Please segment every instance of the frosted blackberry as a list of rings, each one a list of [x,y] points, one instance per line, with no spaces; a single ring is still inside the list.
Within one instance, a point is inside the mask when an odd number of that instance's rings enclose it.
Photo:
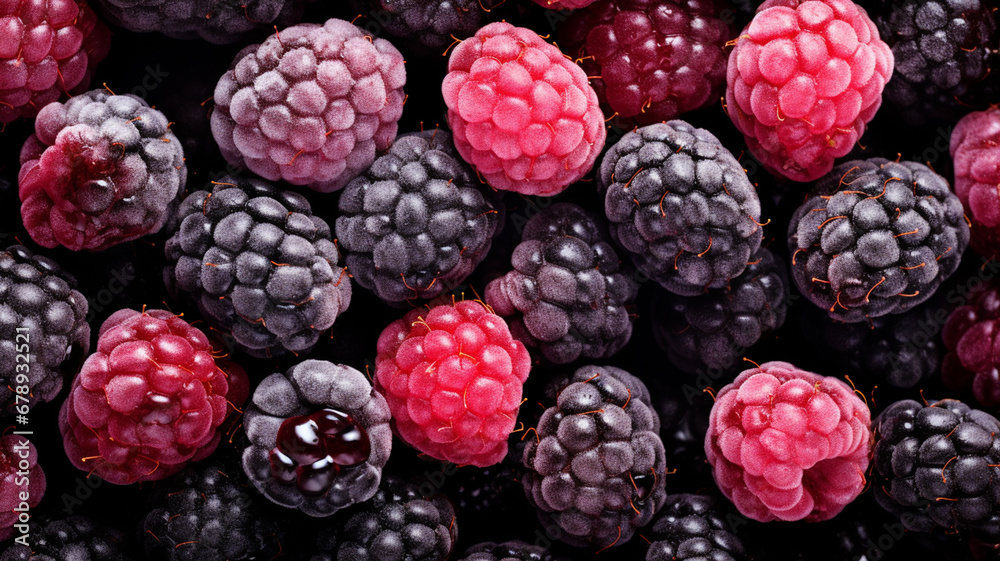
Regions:
[[[768,249],[760,248],[741,275],[731,281],[727,290],[712,290],[705,294],[689,297],[663,292],[658,298],[652,315],[654,334],[658,343],[668,354],[675,365],[690,373],[707,368],[725,371],[737,365],[746,351],[770,332],[777,330],[784,322],[790,289],[783,264]]]
[[[313,517],[329,516],[343,508],[367,500],[375,493],[391,449],[390,410],[384,398],[373,390],[366,376],[353,368],[319,360],[305,360],[284,373],[275,373],[264,379],[254,392],[252,402],[245,410],[244,425],[251,444],[243,453],[243,468],[255,487],[270,500],[280,505],[298,509]]]
[[[217,182],[211,192],[199,191],[190,194],[179,207],[180,226],[164,246],[168,262],[164,272],[165,284],[172,294],[184,293],[194,298],[202,314],[215,328],[232,335],[239,348],[254,356],[267,356],[288,351],[299,353],[308,351],[350,303],[351,287],[346,270],[338,265],[339,253],[326,222],[314,215],[307,200],[297,193],[281,190],[260,179],[228,176]]]
[[[604,194],[611,235],[629,254],[638,269],[670,291],[689,296],[724,287],[744,270],[761,243],[763,232],[760,222],[761,209],[757,194],[740,163],[707,130],[695,128],[683,121],[670,121],[641,128],[625,135],[602,158],[597,184]]]
[[[22,407],[53,400],[63,387],[64,373],[74,374],[89,350],[90,329],[86,321],[88,306],[86,298],[76,290],[76,280],[51,259],[38,255],[21,245],[12,245],[0,254],[0,415],[11,415],[28,412]],[[17,365],[18,348],[31,351],[27,376]],[[31,391],[19,401],[13,388],[26,385]]]
[[[509,541],[504,543],[486,542],[478,544],[470,548],[459,561],[559,561],[545,548],[532,545],[522,541]]]
[[[681,494],[668,496],[666,503],[652,526],[650,533],[644,537],[651,542],[644,561],[684,561],[689,560],[736,561],[744,558],[744,547],[739,538],[730,531],[731,525],[713,497],[704,495]]]
[[[910,400],[896,402],[883,411],[875,421],[874,482],[875,498],[883,508],[900,517],[904,526],[911,531],[926,532],[938,527],[969,530],[974,536],[991,543],[1000,542],[1000,421],[985,412],[974,410],[958,400],[946,399],[926,405]]]
[[[867,3],[881,37],[891,47],[895,61],[894,73],[885,90],[886,99],[898,108],[906,123],[918,125],[929,120],[953,122],[971,107],[985,108],[991,101],[995,102],[997,91],[994,73],[999,70],[997,22],[995,12],[997,4],[991,0],[874,0]]]
[[[384,479],[373,498],[359,507],[357,512],[346,522],[337,555],[338,561],[445,561],[451,553],[458,534],[458,527],[451,502],[441,496],[426,498],[421,496],[417,487],[393,476]]]
[[[336,221],[336,235],[346,252],[346,265],[356,282],[389,303],[418,298],[433,298],[463,282],[489,251],[493,237],[502,225],[498,210],[502,208],[497,197],[487,195],[471,169],[458,155],[447,132],[435,130],[399,136],[387,153],[377,159],[370,169],[347,185],[339,200],[340,213]]]
[[[960,200],[950,189],[947,181],[923,164],[873,159],[844,162],[817,183],[813,192],[792,217],[788,231],[788,245],[792,254],[792,276],[799,290],[816,305],[829,311],[830,317],[841,321],[854,322],[905,311],[930,298],[942,282],[956,270],[969,240],[970,233]]]
[[[160,32],[169,37],[181,39],[199,39],[218,44],[234,43],[251,32],[262,29],[270,29],[274,25],[284,27],[297,21],[302,13],[302,0],[99,0],[109,21],[113,24],[133,32]]]
[[[280,551],[278,525],[253,501],[252,490],[235,462],[216,460],[187,468],[159,488],[152,502],[153,507],[144,518],[140,528],[146,559],[153,561],[233,561],[250,560],[267,561],[274,558]]]
[[[131,561],[139,559],[133,555],[130,540],[126,534],[119,529],[106,526],[91,518],[82,516],[71,516],[64,518],[54,518],[42,515],[31,519],[29,526],[29,548],[19,544],[9,545],[0,555],[0,561]]]
[[[650,404],[650,395],[644,384],[629,373],[614,367],[584,366],[568,376],[553,381],[555,404],[544,411],[537,427],[537,440],[529,439],[522,458],[526,471],[522,480],[528,500],[538,508],[542,523],[556,523],[562,530],[561,539],[574,546],[592,545],[601,548],[624,544],[630,540],[636,529],[648,523],[665,502],[665,450],[659,435],[660,424],[658,416]]]
[[[376,34],[382,33],[403,39],[422,53],[439,54],[454,42],[455,38],[464,39],[472,35],[489,21],[498,21],[506,8],[500,8],[505,2],[501,0],[350,0],[351,7],[367,17],[356,23],[366,31]]]
[[[552,363],[565,364],[582,357],[594,359],[612,356],[627,343],[632,333],[632,320],[627,309],[635,300],[638,284],[623,272],[614,249],[606,239],[602,226],[595,217],[572,203],[557,203],[532,217],[525,226],[521,242],[515,249],[511,259],[513,270],[487,284],[484,297],[497,314],[507,318],[513,335]]]

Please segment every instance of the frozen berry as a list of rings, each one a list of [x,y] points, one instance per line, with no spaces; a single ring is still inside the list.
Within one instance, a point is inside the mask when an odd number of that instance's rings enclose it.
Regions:
[[[1000,339],[1000,289],[995,285],[988,285],[969,295],[965,304],[951,312],[944,326],[942,334],[948,353],[945,357],[941,372],[942,380],[949,389],[971,391],[976,400],[985,407],[992,410],[1000,408]]]
[[[0,541],[6,541],[15,534],[14,524],[26,524],[33,515],[32,509],[38,506],[43,497],[46,487],[46,478],[42,468],[38,463],[38,454],[33,444],[23,436],[7,435],[0,438]]]
[[[1000,193],[997,188],[1000,183],[1000,106],[985,111],[969,113],[958,122],[951,135],[950,152],[955,167],[954,189],[962,203],[971,225],[970,246],[981,255],[994,260],[1000,252]]]
[[[222,0],[99,0],[109,21],[115,25],[136,32],[160,32],[170,37],[182,39],[199,39],[218,44],[232,43],[259,29],[270,29],[276,24],[283,27],[297,21],[301,17],[303,9],[302,0],[245,0],[237,2]]]
[[[439,55],[455,41],[469,37],[489,21],[497,21],[510,11],[506,0],[349,0],[350,6],[365,17],[356,23],[370,33],[377,34],[381,33],[400,38],[418,54],[428,56]]]

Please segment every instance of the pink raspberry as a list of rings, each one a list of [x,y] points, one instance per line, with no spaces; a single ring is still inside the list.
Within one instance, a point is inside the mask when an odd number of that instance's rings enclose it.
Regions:
[[[385,396],[392,414],[395,432],[406,442],[431,457],[461,465],[489,466],[499,462],[506,455],[508,436],[513,429],[522,397],[522,387],[530,371],[530,356],[522,343],[513,339],[504,320],[477,301],[461,301],[451,305],[438,305],[430,310],[416,309],[387,327],[379,338],[377,348],[375,388]]]
[[[493,188],[527,194],[548,196],[558,193],[590,171],[606,139],[606,130],[596,94],[589,84],[586,74],[554,46],[547,43],[533,31],[503,22],[488,24],[455,48],[449,60],[449,72],[443,83],[442,90],[448,109],[447,117],[459,154],[476,168]]]
[[[212,132],[226,160],[233,164],[246,167],[256,174],[273,181],[281,180],[323,192],[339,190],[373,163],[377,152],[387,149],[396,135],[398,119],[402,116],[406,75],[403,57],[393,45],[384,39],[375,39],[347,21],[331,19],[322,24],[302,24],[284,29],[269,37],[261,44],[246,48],[237,55],[232,67],[218,82],[214,94],[215,109],[211,117]]]
[[[835,159],[849,153],[881,104],[881,94],[893,71],[893,55],[888,45],[881,40],[876,27],[864,10],[849,0],[767,0],[758,9],[757,14],[738,39],[729,59],[726,98],[728,114],[742,133],[751,151],[772,173],[800,182],[815,180],[832,170]]]
[[[1000,107],[995,106],[988,110],[969,113],[958,122],[951,136],[950,151],[955,167],[954,188],[972,225],[970,245],[978,254],[995,259],[1000,251],[1000,193],[997,188],[1000,183]]]
[[[954,391],[971,391],[976,400],[985,407],[992,409],[1000,407],[1000,310],[1000,286],[989,285],[970,295],[968,303],[951,312],[942,330],[942,338],[948,351],[942,365],[942,381],[946,387]]]
[[[593,3],[596,0],[533,0],[536,4],[552,10],[577,9],[583,8]]]
[[[784,520],[822,521],[832,518],[861,493],[865,483],[864,473],[869,463],[871,418],[867,405],[841,380],[804,371],[786,362],[770,362],[744,372],[717,393],[704,448],[715,479],[721,490],[745,516],[761,522]]]
[[[230,390],[228,376],[238,376],[243,370],[231,369],[229,375],[218,367],[213,356],[213,349],[204,333],[172,313],[164,310],[137,311],[126,309],[112,314],[100,328],[97,352],[87,359],[60,411],[59,422],[65,448],[71,462],[81,470],[92,471],[108,482],[122,484],[163,479],[181,470],[188,462],[203,459],[214,451],[220,439],[219,427],[228,415],[227,399],[237,399]],[[233,383],[233,388],[245,388],[245,381]]]
[[[13,510],[21,506],[21,493],[28,493],[27,503],[30,508],[36,507],[43,497],[46,487],[46,479],[38,460],[36,448],[25,438],[13,435],[0,437],[0,541],[5,541],[15,534],[14,525],[26,523],[20,517],[24,509],[20,512]]]
[[[62,95],[79,93],[87,89],[97,63],[107,55],[110,45],[110,32],[85,2],[69,0],[7,0],[0,3],[0,123],[9,123],[20,117],[34,117],[42,107],[58,100]]]

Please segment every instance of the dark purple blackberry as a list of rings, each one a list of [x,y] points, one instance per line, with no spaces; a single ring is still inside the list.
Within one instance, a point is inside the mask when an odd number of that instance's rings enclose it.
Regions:
[[[271,29],[273,25],[284,27],[300,20],[303,9],[301,0],[98,0],[109,22],[132,32],[160,32],[169,37],[181,39],[199,39],[218,44],[234,43],[255,30]]]
[[[760,222],[761,209],[757,193],[741,165],[712,134],[682,121],[675,120],[640,128],[623,136],[603,157],[598,175],[598,185],[605,197],[605,212],[611,223],[611,235],[629,254],[640,271],[672,292],[690,297],[709,290],[723,288],[744,270],[761,243],[763,232]]]
[[[358,26],[375,35],[385,34],[403,39],[422,53],[439,54],[457,39],[466,39],[489,22],[500,20],[506,11],[505,0],[350,0],[350,6],[366,17],[357,21]]]
[[[362,175],[350,182],[342,192],[335,227],[337,238],[346,252],[346,264],[354,280],[387,302],[393,303],[418,298],[433,298],[463,282],[488,253],[494,236],[503,223],[497,209],[502,209],[499,199],[486,193],[469,166],[458,156],[449,133],[436,130],[398,136],[387,153],[382,156]]]
[[[840,371],[863,374],[864,380],[897,388],[914,388],[938,374],[944,352],[939,337],[927,335],[936,332],[942,322],[936,316],[941,312],[941,318],[947,317],[946,310],[929,302],[903,313],[872,318],[870,322],[846,323],[830,319],[825,311],[811,306],[802,314],[801,329],[806,338],[821,355],[823,359],[838,365]]]
[[[509,541],[504,543],[486,542],[471,547],[459,561],[557,561],[556,557],[545,548],[532,545],[522,541]]]
[[[275,558],[281,550],[281,535],[277,524],[253,501],[252,490],[235,462],[216,460],[187,468],[160,487],[152,500],[152,509],[146,516],[140,529],[146,560],[154,561],[267,561]]]
[[[0,555],[0,561],[132,561],[137,558],[133,556],[131,544],[124,532],[111,527],[102,525],[90,518],[82,516],[70,516],[61,520],[43,516],[33,517],[29,524],[28,540],[31,547],[20,545],[9,545]]]
[[[711,290],[707,293],[695,296],[681,296],[664,291],[657,299],[652,312],[654,335],[658,343],[677,367],[689,373],[694,373],[707,368],[723,371],[731,370],[740,363],[747,349],[755,344],[765,335],[780,328],[784,321],[787,309],[787,299],[790,289],[783,264],[768,249],[760,248],[741,275],[731,281],[727,290]]]
[[[699,561],[703,560],[720,561],[736,561],[744,558],[744,548],[742,542],[731,530],[731,526],[715,500],[710,496],[688,494],[668,495],[665,505],[645,537],[651,542],[645,558],[646,561]]]
[[[245,409],[244,426],[251,443],[243,452],[243,469],[257,489],[273,502],[318,517],[330,516],[342,508],[367,500],[375,493],[391,449],[390,410],[384,398],[374,390],[365,375],[350,367],[319,360],[305,360],[283,374],[275,373],[264,379],[254,392],[251,404]]]
[[[996,15],[997,3],[992,0],[871,0],[866,3],[882,38],[891,48],[894,56],[894,74],[885,89],[885,97],[900,113],[906,123],[916,126],[931,120],[952,123],[972,107],[983,109],[997,99],[996,72],[1000,70],[998,63],[998,33]]]
[[[627,308],[635,299],[638,287],[636,282],[622,271],[619,260],[596,217],[571,203],[557,203],[535,215],[525,225],[521,242],[515,249],[511,258],[513,270],[489,283],[484,294],[486,301],[497,313],[507,319],[514,337],[552,363],[565,364],[581,358],[596,359],[612,356],[627,343],[632,333],[632,319]]]
[[[572,375],[555,380],[551,387],[555,405],[545,410],[537,426],[537,440],[528,440],[523,459],[526,470],[522,481],[528,499],[538,510],[542,523],[556,523],[562,530],[560,539],[574,546],[590,545],[602,548],[628,543],[636,529],[648,523],[665,502],[665,450],[659,435],[660,423],[645,385],[631,374],[614,367],[583,366]]]
[[[86,321],[89,302],[76,288],[76,280],[51,259],[35,254],[24,246],[12,245],[0,254],[0,416],[24,414],[37,403],[52,401],[63,387],[64,373],[74,374],[89,350],[90,329]],[[30,391],[18,402],[15,390],[19,386],[26,386]],[[17,360],[18,354],[29,354],[30,363]]]
[[[792,255],[792,275],[799,290],[816,305],[829,311],[830,318],[848,322],[859,322],[892,313],[901,313],[928,299],[957,268],[969,240],[970,233],[960,201],[950,189],[947,181],[925,165],[912,162],[894,162],[880,158],[845,162],[817,182],[813,192],[793,216],[788,229],[788,245]]]
[[[337,556],[337,561],[444,561],[451,553],[458,535],[458,529],[453,507],[447,499],[440,497],[425,498],[420,495],[418,487],[395,477],[386,477],[382,482],[373,498],[360,506],[345,524]]]
[[[349,304],[351,295],[350,281],[345,269],[339,266],[339,253],[326,222],[314,215],[307,200],[297,193],[280,190],[262,179],[228,176],[215,183],[213,191],[197,191],[186,197],[179,210],[180,226],[167,242],[165,249],[168,262],[163,274],[166,285],[171,294],[186,293],[194,298],[203,316],[216,328],[232,335],[239,348],[252,355],[260,357],[290,351],[297,353],[307,352]]]
[[[883,411],[874,422],[875,437],[873,483],[876,499],[883,508],[899,517],[906,528],[913,531],[925,532],[940,528],[969,530],[975,537],[993,543],[1000,543],[1000,421],[985,412],[974,410],[958,400],[945,399],[926,406],[911,400],[896,402]]]

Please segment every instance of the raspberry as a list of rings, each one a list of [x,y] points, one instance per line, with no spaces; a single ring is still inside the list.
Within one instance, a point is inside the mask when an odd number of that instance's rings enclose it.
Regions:
[[[743,515],[760,522],[804,520],[813,522],[831,519],[859,495],[865,486],[864,474],[869,462],[871,417],[867,405],[841,380],[804,371],[786,362],[770,362],[744,372],[718,392],[711,414],[705,449],[715,479],[723,494],[732,501]]]
[[[644,561],[683,561],[692,560],[732,561],[743,558],[744,548],[739,538],[730,531],[731,527],[725,516],[711,496],[685,494],[669,495],[664,507],[651,527],[651,535],[645,537],[651,542]]]
[[[799,290],[816,305],[829,311],[829,316],[840,321],[859,322],[892,313],[901,313],[928,299],[957,268],[969,239],[969,228],[964,218],[960,201],[950,190],[947,181],[925,165],[912,162],[893,162],[880,158],[845,162],[817,183],[813,193],[793,215],[788,231],[788,248],[793,252],[792,275]]]
[[[452,505],[443,497],[422,498],[417,487],[394,477],[384,478],[378,491],[371,500],[363,504],[344,526],[343,542],[338,549],[336,560],[373,561],[445,561],[449,556],[457,539],[458,529]]]
[[[762,240],[759,199],[742,166],[711,133],[682,121],[673,121],[641,128],[627,134],[606,153],[601,161],[597,187],[604,192],[605,212],[611,224],[611,236],[629,252],[638,269],[670,291],[687,296],[702,294],[708,289],[725,287],[745,269]]]
[[[597,98],[583,71],[533,31],[497,21],[482,28],[473,37],[456,46],[450,55],[447,75],[441,88],[448,108],[447,119],[454,134],[456,147],[464,159],[475,167],[493,188],[526,194],[548,196],[557,194],[589,172],[604,144],[606,133]]]
[[[13,0],[4,3],[0,10],[0,66],[3,70],[0,82],[0,123],[9,123],[21,117],[34,117],[40,109],[66,95],[79,94],[87,89],[97,63],[107,55],[110,44],[110,32],[85,2],[49,2],[38,0]]]
[[[512,335],[532,348],[537,348],[545,360],[557,364],[573,362],[579,358],[606,358],[618,352],[628,341],[632,333],[632,320],[627,309],[635,301],[638,284],[620,270],[620,263],[597,218],[572,203],[557,203],[534,216],[525,225],[521,241],[511,257],[512,271],[488,284],[485,291],[486,302],[500,315],[509,318]]]
[[[106,526],[89,517],[79,516],[69,516],[65,518],[54,518],[43,515],[33,516],[29,524],[30,547],[19,544],[8,546],[0,555],[0,561],[130,561],[134,560],[127,535],[118,529]]]
[[[340,197],[336,229],[338,240],[347,251],[346,265],[355,281],[389,303],[418,298],[433,298],[463,282],[487,254],[503,222],[498,210],[504,210],[498,198],[489,194],[474,177],[473,173],[455,152],[450,134],[436,130],[399,136],[385,155],[381,156],[366,173],[349,183]]]
[[[319,360],[305,360],[282,374],[278,372],[265,378],[255,390],[252,402],[246,410],[244,424],[251,444],[243,453],[243,467],[253,484],[271,501],[286,507],[296,508],[313,517],[328,516],[347,506],[367,500],[375,493],[391,449],[390,410],[384,398],[373,390],[365,375],[350,367]]]
[[[969,530],[974,536],[991,543],[1000,542],[1000,505],[997,500],[1000,490],[1000,421],[957,400],[947,399],[926,406],[911,400],[895,402],[875,419],[874,488],[884,488],[885,492],[875,493],[876,500],[884,509],[900,517],[902,524],[910,531],[926,532],[938,527]]]
[[[546,548],[529,544],[522,541],[509,541],[504,543],[484,542],[471,547],[459,561],[557,561],[556,557],[551,554]]]
[[[46,477],[38,461],[37,451],[32,443],[22,436],[8,435],[0,438],[0,541],[6,541],[15,534],[14,525],[20,523],[18,508],[23,512],[22,502],[27,502],[30,508],[37,507],[43,497],[46,487]],[[26,461],[27,467],[23,467]]]
[[[952,133],[950,148],[955,170],[954,189],[962,203],[971,224],[971,247],[978,253],[993,259],[1000,251],[1000,195],[997,191],[997,186],[1000,182],[1000,108],[992,108],[985,111],[969,113],[959,121]]]
[[[228,413],[227,401],[229,386],[226,374],[215,364],[212,347],[204,334],[173,313],[163,310],[137,311],[124,308],[111,315],[99,330],[97,351],[87,359],[59,413],[59,424],[67,454],[72,464],[82,470],[95,473],[104,480],[119,485],[163,479],[180,471],[188,462],[203,459],[214,451],[220,440],[219,428]]]
[[[991,410],[1000,408],[1000,373],[998,369],[1000,349],[993,350],[1000,335],[1000,287],[991,284],[973,292],[964,305],[951,312],[942,331],[942,337],[948,351],[941,369],[942,380],[947,388],[954,390],[970,390],[978,403]]]
[[[366,14],[367,19],[358,22],[368,32],[378,34],[384,31],[388,35],[400,38],[420,54],[439,54],[456,40],[469,37],[489,21],[497,21],[506,11],[505,0],[350,0],[349,5],[360,13]]]
[[[207,561],[264,560],[276,557],[280,550],[277,524],[253,500],[240,470],[224,460],[216,460],[187,468],[160,487],[151,502],[151,507],[141,523],[142,540],[146,559],[153,561]]]
[[[0,254],[0,414],[13,415],[26,405],[30,408],[40,402],[49,402],[55,399],[62,388],[64,372],[77,370],[90,347],[90,328],[86,321],[88,313],[88,301],[76,288],[76,279],[65,271],[53,260],[33,253],[22,245],[12,245]],[[24,367],[17,360],[19,350],[29,352],[28,375],[23,375]],[[28,395],[18,395],[13,388],[24,385],[28,390]]]
[[[303,8],[301,0],[243,0],[238,2],[223,0],[99,0],[109,21],[118,26],[134,32],[160,32],[169,37],[181,39],[200,39],[217,44],[232,43],[259,29],[270,29],[274,23],[283,27],[301,18]]]
[[[165,245],[168,264],[164,270],[165,283],[170,293],[186,293],[195,299],[202,314],[215,328],[233,336],[238,347],[251,355],[261,357],[290,351],[298,353],[308,352],[350,303],[351,285],[345,269],[338,267],[339,253],[326,222],[314,215],[308,201],[297,193],[280,190],[261,179],[227,176],[215,183],[212,192],[198,191],[188,195],[177,212],[179,227]]]
[[[1000,38],[994,13],[996,4],[991,0],[873,0],[871,13],[881,36],[891,48],[895,61],[895,71],[885,89],[885,98],[898,109],[905,123],[917,126],[930,120],[954,123],[971,106],[986,106],[997,91],[990,91],[988,78],[998,62],[997,45]]]
[[[747,350],[771,332],[780,328],[785,320],[790,289],[783,264],[768,249],[760,248],[742,274],[731,281],[728,290],[716,290],[699,296],[687,297],[664,292],[659,294],[651,314],[656,341],[678,368],[692,374],[707,369],[727,371],[735,367]]]
[[[726,43],[734,32],[720,17],[715,0],[601,0],[574,14],[559,29],[560,44],[574,55],[588,76],[599,76],[591,81],[607,117],[617,116],[619,123],[640,126],[672,120],[682,114],[718,102],[723,92],[726,76]]]
[[[375,388],[385,396],[392,411],[394,429],[404,441],[431,457],[461,465],[488,466],[498,463],[506,454],[508,436],[513,429],[522,397],[522,387],[530,371],[530,356],[523,344],[513,339],[503,320],[478,301],[461,301],[451,305],[438,305],[427,311],[417,308],[387,327],[379,337],[377,348]]]
[[[650,402],[650,393],[641,381],[624,370],[612,367],[586,366],[552,381],[550,396],[556,403],[544,411],[537,427],[537,441],[529,439],[522,458],[527,471],[522,480],[528,500],[539,509],[540,519],[545,523],[550,519],[561,528],[560,539],[578,547],[588,543],[601,549],[628,542],[637,528],[646,525],[665,502],[665,450],[659,435],[660,421]]]
[[[46,247],[61,245],[75,251],[83,249],[97,251],[159,231],[184,189],[187,175],[182,145],[170,130],[167,118],[136,95],[113,95],[107,90],[93,90],[62,103],[51,103],[40,111],[35,123],[35,133],[25,144],[20,156],[19,193],[22,202],[21,211],[25,227],[36,242]]]
[[[728,114],[744,136],[751,151],[771,173],[801,182],[812,181],[828,173],[833,167],[834,159],[848,155],[881,104],[881,94],[893,71],[893,54],[864,10],[849,0],[768,0],[760,6],[752,22],[744,29],[729,59],[726,97]]]
[[[215,109],[211,116],[212,132],[226,160],[272,181],[281,180],[323,192],[337,191],[373,163],[377,152],[388,148],[397,132],[397,122],[402,114],[406,76],[402,55],[386,40],[367,37],[361,29],[339,19],[331,19],[321,25],[310,23],[289,27],[267,38],[262,44],[246,48],[237,55],[230,70],[220,78],[215,91]]]
[[[552,10],[574,10],[584,8],[591,4],[596,0],[531,0],[539,5]]]

